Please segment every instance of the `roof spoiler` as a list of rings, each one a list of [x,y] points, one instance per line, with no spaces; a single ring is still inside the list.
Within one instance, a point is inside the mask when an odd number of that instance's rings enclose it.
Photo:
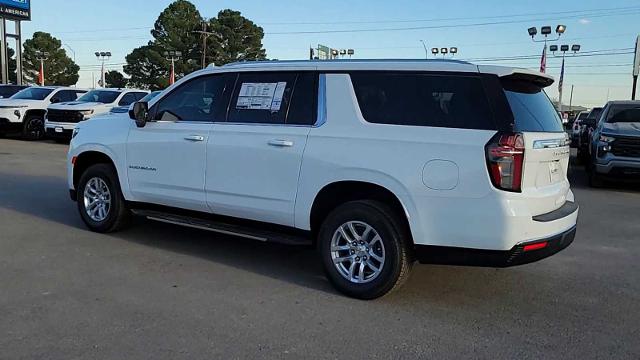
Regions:
[[[478,67],[480,72],[485,73],[494,73],[502,79],[516,81],[522,81],[531,83],[542,88],[548,87],[553,84],[555,80],[552,76],[533,70],[522,68],[515,68],[492,66],[486,66],[480,65]]]

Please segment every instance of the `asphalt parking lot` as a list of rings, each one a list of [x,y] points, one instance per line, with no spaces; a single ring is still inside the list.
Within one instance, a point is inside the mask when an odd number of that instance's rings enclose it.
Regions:
[[[87,232],[68,196],[65,175],[65,145],[0,138],[0,358],[12,359],[235,358],[554,358],[640,358],[640,186],[591,190],[581,167],[572,168],[569,173],[581,211],[577,239],[566,251],[540,262],[510,269],[497,269],[417,265],[406,287],[388,297],[368,302],[349,299],[335,292],[323,275],[312,249],[254,242],[140,219],[127,231],[106,236]]]

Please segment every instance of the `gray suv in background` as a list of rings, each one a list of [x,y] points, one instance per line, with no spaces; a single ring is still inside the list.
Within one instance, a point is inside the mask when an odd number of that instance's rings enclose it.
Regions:
[[[588,167],[590,174],[590,186],[601,186],[605,179],[628,181],[640,181],[640,101],[610,101],[604,108],[591,137],[589,152],[591,160]]]

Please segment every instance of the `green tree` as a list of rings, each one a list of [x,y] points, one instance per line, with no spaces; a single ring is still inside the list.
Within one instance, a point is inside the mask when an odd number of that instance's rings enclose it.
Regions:
[[[126,79],[122,73],[116,70],[112,70],[105,73],[105,80],[107,87],[118,88],[123,88],[127,87],[128,79]]]
[[[210,39],[215,64],[220,65],[226,64],[231,62],[249,60],[262,60],[266,59],[266,52],[262,45],[262,40],[264,36],[263,29],[244,17],[237,11],[227,9],[219,12],[217,18],[210,19],[210,26],[211,30],[214,34]]]
[[[35,32],[32,38],[25,41],[23,48],[23,67],[25,80],[30,83],[37,83],[40,67],[40,60],[38,60],[37,52],[39,51],[48,53],[47,59],[44,63],[45,83],[49,85],[54,85],[67,86],[76,84],[79,78],[79,67],[72,59],[67,56],[66,52],[62,47],[61,41],[45,32]]]
[[[203,18],[195,6],[187,0],[176,0],[161,13],[155,23],[151,34],[154,39],[144,46],[135,49],[126,58],[127,64],[123,71],[131,77],[129,85],[153,90],[167,88],[170,69],[170,61],[163,55],[167,50],[180,51],[182,56],[175,64],[175,71],[177,79],[196,70],[200,69],[202,53],[202,36],[195,31],[203,30],[203,23],[207,23],[207,30],[215,33],[208,38],[207,53],[207,62],[213,62],[217,64],[224,64],[232,61],[245,60],[260,60],[266,58],[265,51],[262,47],[262,39],[264,34],[262,29],[236,11],[230,10],[224,10],[219,13],[217,18],[207,20]]]
[[[157,47],[150,42],[151,44],[134,49],[126,58],[127,65],[124,66],[125,73],[130,74],[129,85],[133,87],[152,90],[152,91],[164,89],[169,85],[169,72],[168,63],[161,54],[157,51]]]

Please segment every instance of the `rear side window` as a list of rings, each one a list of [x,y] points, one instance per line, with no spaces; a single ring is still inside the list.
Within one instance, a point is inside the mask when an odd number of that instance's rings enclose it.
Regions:
[[[350,74],[358,102],[364,119],[368,122],[382,124],[492,130],[496,129],[491,110],[480,77],[453,74],[449,75],[417,73],[392,73],[356,72]]]
[[[555,108],[542,88],[534,83],[526,81],[510,80],[503,80],[502,82],[507,99],[513,113],[514,119],[514,131],[521,132],[564,132],[562,122]]]
[[[318,77],[317,73],[305,72],[299,74],[297,78],[292,96],[288,113],[286,120],[286,124],[295,125],[312,125],[316,123],[317,99],[317,92],[318,86],[317,81]]]

